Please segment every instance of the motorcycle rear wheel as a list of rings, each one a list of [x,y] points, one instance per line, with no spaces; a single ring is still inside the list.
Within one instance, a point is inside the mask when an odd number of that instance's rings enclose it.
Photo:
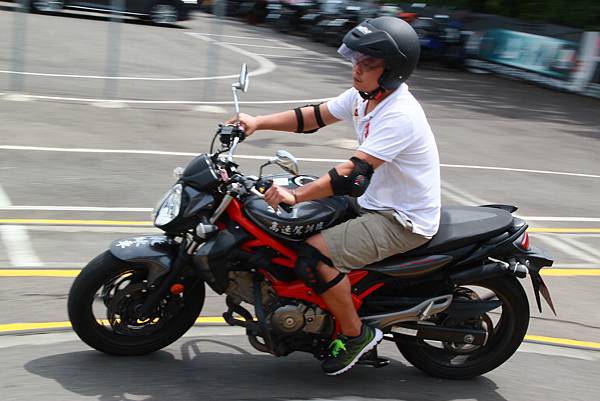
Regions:
[[[72,284],[68,300],[68,313],[73,329],[86,344],[106,354],[129,356],[147,354],[163,348],[180,338],[195,322],[203,307],[205,296],[204,282],[193,279],[184,280],[185,290],[177,299],[172,300],[175,304],[163,300],[150,317],[144,320],[135,319],[132,312],[142,304],[146,295],[144,280],[147,276],[147,271],[143,266],[122,261],[107,251],[91,261],[82,271]],[[172,306],[167,310],[168,305],[176,305],[174,312]]]
[[[524,339],[529,323],[529,304],[526,294],[516,278],[507,276],[468,285],[484,288],[494,293],[497,298],[503,302],[499,319],[491,331],[487,342],[484,346],[476,347],[472,350],[461,351],[459,346],[455,344],[446,344],[442,347],[435,343],[416,338],[396,340],[396,345],[406,360],[419,369],[431,375],[448,379],[466,379],[481,375],[494,369],[499,366],[512,356]],[[491,322],[488,312],[481,321]],[[451,348],[456,346],[456,352]]]

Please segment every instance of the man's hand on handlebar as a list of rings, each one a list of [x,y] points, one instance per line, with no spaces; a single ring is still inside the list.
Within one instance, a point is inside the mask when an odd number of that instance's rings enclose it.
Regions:
[[[276,185],[272,185],[265,193],[265,200],[275,211],[281,204],[285,204],[291,206],[296,204],[296,200],[293,194],[289,191],[282,187]]]
[[[240,124],[244,131],[246,136],[250,135],[256,131],[258,127],[257,118],[253,116],[244,113],[240,113],[239,118]],[[233,124],[237,121],[235,116],[226,121],[225,124]]]

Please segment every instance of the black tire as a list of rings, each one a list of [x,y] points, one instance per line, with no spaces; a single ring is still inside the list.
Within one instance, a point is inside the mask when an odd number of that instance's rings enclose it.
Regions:
[[[502,315],[493,333],[489,338],[487,344],[472,353],[473,360],[467,361],[462,365],[456,364],[450,366],[439,359],[446,351],[448,359],[452,357],[452,352],[446,349],[435,348],[420,339],[415,339],[396,341],[397,347],[408,362],[419,369],[431,375],[448,379],[466,379],[481,375],[494,369],[511,357],[521,344],[526,334],[529,322],[529,304],[526,294],[516,278],[507,276],[471,284],[475,286],[484,287],[494,292],[498,298],[503,301]]]
[[[141,355],[150,353],[163,348],[180,338],[195,322],[203,307],[205,296],[204,282],[197,280],[189,289],[184,291],[182,308],[172,317],[166,321],[157,323],[154,330],[146,335],[126,335],[114,331],[108,326],[98,323],[92,307],[97,292],[114,277],[118,277],[126,272],[143,275],[148,274],[143,266],[126,263],[106,251],[91,261],[82,271],[72,284],[68,300],[68,313],[73,329],[86,344],[100,351],[114,355]]]

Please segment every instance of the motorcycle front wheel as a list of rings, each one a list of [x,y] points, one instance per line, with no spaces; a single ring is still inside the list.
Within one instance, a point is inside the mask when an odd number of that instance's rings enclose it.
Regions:
[[[488,334],[487,344],[481,346],[425,340],[417,338],[396,337],[396,345],[406,360],[419,369],[431,375],[448,379],[466,379],[481,375],[498,367],[513,355],[524,339],[529,323],[529,306],[527,297],[522,287],[516,278],[507,276],[456,288],[455,295],[465,299],[477,300],[482,299],[490,300],[497,299],[502,301],[502,306],[475,319],[468,321],[453,321],[441,313],[434,323],[447,327],[459,328],[468,327],[487,330]]]
[[[137,313],[149,292],[147,278],[148,272],[145,266],[122,261],[107,251],[94,259],[85,267],[72,284],[68,300],[68,313],[73,329],[84,342],[95,349],[109,354],[130,356],[147,354],[163,348],[180,338],[195,322],[203,307],[205,296],[204,282],[194,277],[185,278],[182,282],[184,290],[179,294],[166,296],[148,316],[140,320]]]

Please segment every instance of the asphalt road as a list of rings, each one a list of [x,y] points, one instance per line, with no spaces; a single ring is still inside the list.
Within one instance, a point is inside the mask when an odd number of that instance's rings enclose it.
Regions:
[[[111,24],[104,16],[71,14],[60,16],[27,15],[23,69],[18,72],[12,24],[19,17],[4,5],[0,10],[0,93],[13,95],[0,100],[0,324],[0,386],[3,400],[75,400],[300,399],[515,400],[589,400],[597,398],[600,351],[600,313],[597,306],[597,289],[600,284],[600,162],[598,158],[600,131],[599,101],[487,75],[422,66],[408,84],[423,105],[435,133],[442,163],[443,199],[446,204],[508,203],[516,205],[530,223],[532,242],[554,254],[558,274],[545,277],[557,306],[558,316],[533,309],[529,335],[553,338],[558,345],[526,343],[510,361],[484,377],[465,382],[449,382],[428,377],[409,367],[390,343],[381,346],[381,353],[392,359],[392,366],[379,370],[359,367],[346,376],[332,379],[322,376],[316,362],[304,354],[281,359],[255,353],[239,330],[222,327],[199,327],[166,350],[145,358],[108,358],[86,348],[71,332],[43,334],[42,323],[66,321],[65,299],[72,277],[7,277],[17,269],[79,269],[114,239],[153,230],[149,227],[116,226],[117,222],[149,222],[149,210],[173,181],[171,170],[189,161],[192,154],[207,151],[217,124],[232,113],[230,86],[242,62],[247,62],[252,75],[249,92],[241,96],[243,112],[264,114],[335,96],[351,82],[349,68],[331,49],[302,38],[280,35],[264,27],[255,27],[202,14],[176,28],[160,28],[132,21],[120,27],[119,69],[106,67]],[[270,132],[258,133],[239,147],[241,169],[255,174],[261,161],[250,157],[270,156],[283,147],[299,158],[325,159],[318,162],[301,161],[301,172],[323,175],[337,159],[347,158],[355,142],[349,127],[339,123],[310,136]],[[218,316],[224,311],[223,300],[210,291],[203,316]],[[38,329],[9,331],[14,323],[38,323]],[[29,94],[26,102],[9,91],[17,86],[21,77],[19,94]],[[581,349],[569,348],[566,339],[576,340]],[[91,220],[110,222],[97,227],[85,223]],[[198,106],[220,107],[212,114]],[[124,79],[106,78],[110,72]]]

